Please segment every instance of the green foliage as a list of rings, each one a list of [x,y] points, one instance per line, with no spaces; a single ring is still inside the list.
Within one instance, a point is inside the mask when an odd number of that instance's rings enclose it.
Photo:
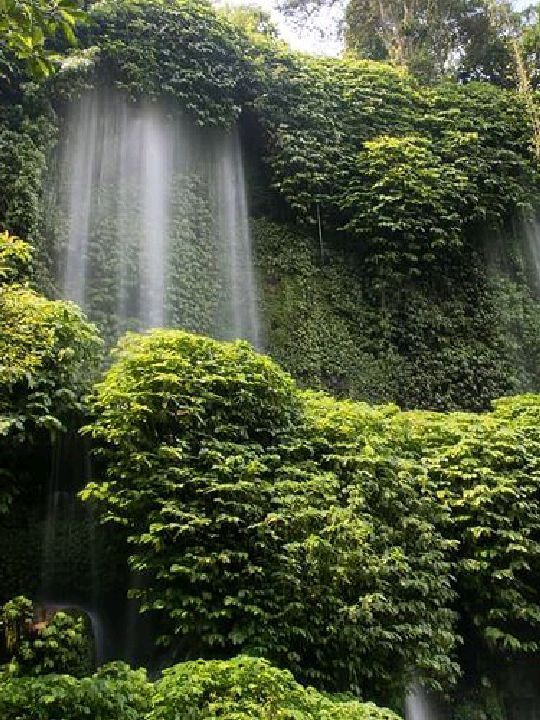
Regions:
[[[134,671],[122,663],[112,663],[101,668],[96,674],[78,680],[68,675],[47,675],[43,677],[15,677],[4,674],[0,687],[0,712],[3,720],[79,720],[87,716],[95,720],[174,720],[178,718],[194,720],[211,720],[217,716],[226,720],[385,720],[400,720],[396,714],[372,704],[320,695],[313,688],[305,688],[295,682],[290,673],[273,667],[267,661],[246,657],[239,657],[229,661],[191,662],[174,666],[165,670],[162,678],[150,684],[143,670]]]
[[[269,13],[255,4],[251,5],[226,5],[220,9],[228,20],[235,26],[239,28],[246,36],[259,43],[265,41],[272,42],[277,40],[278,36],[278,30]]]
[[[452,678],[453,614],[448,608],[452,592],[447,581],[446,543],[433,524],[438,512],[433,500],[421,490],[423,471],[417,464],[402,465],[390,456],[372,457],[360,436],[332,437],[357,409],[345,404],[342,417],[329,400],[309,398],[313,415],[306,416],[305,402],[288,376],[243,343],[226,344],[176,331],[156,331],[144,336],[129,335],[120,345],[115,361],[89,401],[95,421],[88,427],[106,467],[106,477],[89,485],[83,495],[98,502],[104,519],[125,525],[130,537],[132,567],[144,576],[144,587],[137,592],[143,608],[161,611],[167,618],[178,655],[233,653],[238,648],[264,655],[292,669],[296,675],[333,690],[349,689],[399,695],[414,663],[435,681]],[[327,418],[329,428],[316,424],[315,417]]]
[[[88,324],[79,309],[72,303],[48,300],[26,287],[10,287],[0,290],[0,317],[3,330],[0,340],[0,354],[3,359],[0,368],[0,411],[1,415],[0,434],[3,438],[9,437],[11,443],[26,440],[43,430],[53,433],[62,429],[69,414],[80,409],[80,397],[91,381],[100,347],[100,341],[94,326]]]
[[[448,148],[444,158],[435,154],[431,143],[424,137],[414,136],[394,137],[382,136],[365,143],[364,152],[359,155],[357,166],[350,182],[349,192],[343,203],[344,210],[353,210],[353,216],[345,229],[366,238],[365,243],[374,247],[369,259],[376,264],[384,262],[387,271],[389,262],[397,274],[402,266],[416,268],[420,262],[433,260],[439,248],[460,244],[468,183],[468,177],[460,167],[450,159],[454,148]],[[454,138],[451,145],[469,143],[469,137]]]
[[[351,0],[346,4],[345,17],[345,37],[348,48],[362,57],[388,61],[407,67],[409,71],[424,81],[433,81],[453,71],[463,52],[465,29],[470,22],[471,17],[488,17],[488,4],[480,0],[441,0],[434,5],[424,0],[414,3],[404,0],[384,0],[378,3],[371,0]],[[287,5],[304,5],[306,0],[287,0]]]
[[[264,184],[272,183],[284,202],[286,217],[316,229],[317,209],[322,220],[323,250],[320,263],[312,243],[301,276],[288,268],[265,284],[269,352],[303,383],[372,401],[393,400],[406,407],[484,409],[495,396],[538,388],[534,334],[538,305],[527,289],[524,277],[492,282],[483,266],[483,252],[492,250],[494,235],[505,234],[504,263],[513,252],[510,226],[535,197],[539,178],[530,149],[530,129],[520,95],[481,83],[420,86],[404,70],[369,61],[306,58],[292,54],[270,39],[247,38],[218,13],[198,2],[155,3],[141,2],[99,3],[91,9],[92,23],[79,28],[80,40],[92,62],[58,75],[46,91],[53,100],[74,96],[83,87],[113,82],[134,96],[171,97],[202,125],[230,125],[241,113],[253,123],[256,146],[265,152]],[[53,294],[53,259],[62,258],[61,236],[64,219],[43,202],[42,180],[52,184],[54,173],[44,176],[47,154],[56,134],[54,117],[29,95],[16,108],[4,109],[0,126],[0,222],[12,232],[29,239],[36,249],[35,262],[39,288]],[[168,298],[167,323],[193,331],[212,332],[221,297],[212,262],[211,211],[197,199],[197,178],[175,178],[172,199],[178,215],[172,238],[178,257],[189,248],[189,263],[171,263],[166,280]],[[125,330],[139,328],[135,319],[118,322],[118,287],[108,269],[120,262],[115,223],[117,194],[103,186],[95,207],[86,309],[109,343]],[[286,226],[266,228],[256,234],[273,234],[273,252],[306,258],[305,233],[290,223]],[[125,254],[130,298],[137,296],[138,278],[132,271],[141,235],[124,216],[129,242]],[[283,207],[271,194],[265,214],[283,221]],[[505,294],[517,302],[521,314],[515,324],[502,300]],[[271,263],[263,241],[259,260],[264,276]]]
[[[506,720],[507,716],[504,707],[504,703],[496,690],[488,684],[477,689],[470,691],[465,698],[460,700],[453,709],[452,720]]]
[[[178,716],[200,720],[218,717],[228,720],[342,720],[399,720],[397,715],[368,703],[364,704],[352,700],[343,702],[321,695],[311,688],[305,688],[297,683],[289,672],[277,669],[264,660],[241,656],[228,661],[207,661],[189,662],[177,665],[164,671],[163,678],[156,683],[152,709],[147,720],[172,720]]]
[[[329,389],[338,395],[375,402],[393,401],[406,408],[459,409],[487,410],[493,397],[539,388],[540,372],[540,307],[519,274],[512,280],[496,267],[486,271],[485,259],[475,253],[467,258],[465,247],[458,250],[461,261],[450,259],[437,275],[424,282],[417,278],[394,287],[382,284],[378,291],[360,258],[348,249],[340,250],[324,242],[322,251],[316,238],[292,228],[260,219],[252,227],[262,288],[261,305],[267,351],[304,386]]]
[[[538,430],[540,399],[536,394],[498,400],[492,413],[481,415],[458,414],[446,416],[412,413],[398,419],[398,451],[422,460],[439,501],[449,511],[446,534],[459,540],[456,569],[461,611],[486,645],[506,653],[538,651],[540,634],[540,597],[536,589],[539,567],[537,561],[540,537],[539,511],[540,437]]]
[[[88,428],[105,463],[106,475],[88,486],[83,495],[98,502],[103,519],[122,523],[130,537],[132,566],[145,577],[145,587],[137,592],[145,609],[161,611],[170,626],[167,642],[181,655],[234,653],[235,648],[268,657],[321,687],[396,699],[410,680],[413,667],[430,683],[440,687],[454,680],[458,628],[466,628],[467,640],[500,656],[537,652],[540,635],[539,556],[540,397],[531,395],[499,400],[491,414],[401,412],[394,406],[375,408],[298,390],[272,363],[241,344],[224,344],[176,331],[157,331],[145,336],[130,336],[120,347],[118,358],[90,401],[95,420]]]
[[[11,235],[6,231],[0,234],[0,286],[9,283],[21,283],[27,279],[32,256],[30,246],[19,238]]]
[[[48,75],[54,67],[53,62],[55,55],[46,48],[46,41],[58,31],[62,32],[70,43],[75,44],[74,28],[77,21],[85,18],[85,14],[76,0],[2,0],[0,7],[0,31],[2,35],[0,48],[7,47],[16,57],[25,61],[31,73],[36,77],[43,77]]]
[[[90,631],[87,621],[83,615],[60,611],[56,612],[48,622],[40,624],[34,624],[34,611],[32,602],[23,597],[18,597],[7,602],[0,610],[0,622],[4,627],[7,649],[10,655],[10,664],[3,669],[6,674],[22,676],[35,675],[44,675],[52,673],[68,673],[76,677],[84,675],[90,670],[93,658],[89,635]]]
[[[0,687],[0,714],[3,720],[74,720],[89,717],[99,720],[143,720],[149,708],[152,688],[143,670],[132,670],[122,663],[114,663],[103,667],[94,675],[80,679],[67,675],[47,675],[43,677],[14,677],[10,675],[3,675]]]
[[[0,285],[0,321],[2,329],[0,336],[0,444],[2,455],[2,489],[0,494],[3,511],[13,492],[13,473],[17,472],[22,442],[27,443],[23,452],[28,453],[28,445],[40,438],[47,438],[64,429],[66,421],[81,410],[80,397],[90,385],[98,363],[101,342],[94,326],[89,324],[80,310],[72,303],[48,300],[25,285],[9,283]],[[24,280],[32,254],[26,244],[4,233],[0,237],[2,275],[7,280]]]
[[[462,81],[480,80],[506,87],[517,87],[518,81],[511,43],[515,37],[529,51],[524,54],[533,72],[537,71],[536,53],[538,25],[538,14],[535,5],[518,10],[509,0],[440,0],[436,4],[421,0],[415,3],[408,0],[349,0],[344,5],[343,34],[347,51],[359,57],[386,62],[407,68],[410,73],[424,83],[434,83],[445,77]],[[283,0],[279,3],[285,11],[297,16],[297,21],[330,4],[328,0]]]
[[[537,174],[529,144],[531,133],[521,96],[490,87],[443,84],[432,89],[418,86],[407,72],[379,63],[355,60],[318,59],[292,55],[280,44],[246,30],[249,39],[204,4],[184,1],[170,4],[141,2],[99,3],[91,12],[93,23],[82,35],[83,45],[99,47],[93,82],[113,81],[136,96],[172,97],[202,125],[229,125],[244,108],[252,108],[266,136],[267,159],[274,183],[296,217],[304,222],[314,222],[318,205],[327,232],[343,234],[353,245],[378,262],[388,261],[390,273],[399,263],[405,272],[431,268],[435,258],[443,258],[451,246],[471,242],[477,234],[477,220],[495,225],[524,207],[536,192]],[[382,161],[390,155],[393,160],[387,168]],[[408,204],[403,218],[401,198]],[[406,188],[399,180],[406,177]]]
[[[36,244],[41,216],[41,202],[42,184],[46,166],[47,156],[55,137],[55,132],[51,116],[44,112],[38,100],[34,99],[35,110],[31,111],[28,105],[0,105],[0,185],[3,189],[0,199],[0,226],[5,229]]]
[[[290,56],[276,51],[269,53],[260,75],[262,89],[253,102],[268,137],[268,162],[272,170],[274,184],[299,220],[314,223],[319,208],[326,234],[340,234],[367,259],[385,268],[385,275],[391,279],[395,273],[432,272],[436,262],[448,262],[448,253],[457,245],[478,247],[478,223],[497,228],[517,211],[525,208],[535,195],[538,179],[530,145],[532,133],[522,99],[517,94],[478,84],[463,86],[447,83],[430,88],[419,87],[405,72],[369,61],[315,59]]]
[[[124,0],[108,3],[98,3],[89,11],[90,25],[84,40],[85,45],[98,44],[99,54],[96,70],[99,78],[105,76],[135,96],[173,97],[200,125],[229,125],[238,117],[247,80],[244,54],[248,45],[242,35],[204,0],[193,2],[179,0],[169,3],[151,3],[144,0]]]

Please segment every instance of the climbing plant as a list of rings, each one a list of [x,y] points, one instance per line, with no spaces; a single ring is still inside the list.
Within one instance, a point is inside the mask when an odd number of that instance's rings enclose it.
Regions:
[[[339,395],[379,402],[395,401],[402,407],[447,410],[462,408],[480,410],[488,408],[492,398],[539,387],[538,346],[540,315],[537,300],[520,273],[505,277],[497,267],[488,272],[484,256],[461,247],[441,268],[437,275],[424,281],[416,276],[393,287],[382,273],[379,278],[382,287],[376,289],[373,276],[365,271],[363,260],[348,247],[340,249],[325,243],[322,257],[317,235],[260,218],[252,225],[262,290],[261,305],[267,350],[304,386],[326,388]]]
[[[98,81],[111,81],[135,96],[168,97],[178,101],[185,111],[201,125],[230,125],[239,115],[246,86],[249,81],[244,55],[248,44],[246,38],[205,1],[178,0],[173,3],[150,3],[143,0],[122,0],[122,2],[100,3],[90,9],[88,26],[80,29],[84,45],[97,45],[99,49],[96,70]]]

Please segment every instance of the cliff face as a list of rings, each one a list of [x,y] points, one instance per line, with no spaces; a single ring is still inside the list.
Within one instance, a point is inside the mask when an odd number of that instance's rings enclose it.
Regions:
[[[522,272],[489,265],[480,251],[471,256],[468,265],[463,254],[463,266],[425,280],[410,280],[381,291],[364,272],[361,260],[351,250],[324,245],[323,256],[316,236],[260,218],[254,224],[255,248],[260,270],[266,349],[305,386],[326,388],[339,395],[377,403],[392,401],[405,408],[458,409],[484,410],[495,397],[539,388],[538,343],[540,324],[539,304]]]
[[[173,7],[128,2],[97,6],[81,35],[79,52],[49,84],[5,94],[0,126],[1,220],[4,227],[27,237],[38,249],[38,281],[49,294],[58,294],[58,268],[65,250],[57,239],[64,219],[55,212],[56,137],[62,136],[67,105],[89,87],[113,84],[129,98],[162,99],[180,109],[192,124],[226,128],[240,122],[259,285],[259,306],[264,332],[263,346],[305,386],[325,387],[338,394],[377,402],[392,400],[405,407],[486,409],[495,396],[539,389],[539,352],[538,243],[532,216],[538,182],[525,106],[518,95],[483,84],[420,87],[405,73],[377,63],[308,58],[291,54],[279,44],[251,40],[209,9],[183,2]],[[111,250],[109,223],[105,222],[94,249],[95,281],[89,312],[108,336],[114,337],[115,283],[108,282],[104,272]],[[171,288],[187,283],[184,265],[166,279]],[[205,244],[206,228],[190,231],[195,243]],[[190,318],[190,329],[207,330],[209,322]],[[189,176],[189,188],[205,180]],[[211,207],[201,209],[207,224]],[[184,191],[183,205],[193,205]]]

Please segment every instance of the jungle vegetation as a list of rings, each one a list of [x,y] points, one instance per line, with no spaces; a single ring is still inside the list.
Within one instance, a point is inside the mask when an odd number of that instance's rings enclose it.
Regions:
[[[518,89],[505,32],[471,30],[466,23],[490,24],[489,7],[440,3],[437,13],[392,22],[390,41],[369,2],[347,6],[347,54],[341,59],[296,55],[281,42],[264,17],[215,10],[203,0],[128,0],[55,6],[41,2],[1,2],[0,173],[0,613],[6,639],[0,685],[0,715],[7,720],[96,717],[102,720],[236,719],[393,720],[411,683],[419,681],[450,700],[454,720],[504,720],[511,705],[505,678],[516,660],[537,659],[540,640],[540,281],[533,259],[539,176],[530,103],[535,102],[537,17],[531,11],[520,39],[532,95]],[[111,84],[131,96],[174,100],[200,126],[241,128],[251,189],[250,206],[266,341],[264,355],[242,342],[226,343],[175,328],[110,338],[104,318],[114,311],[104,283],[98,314],[60,298],[53,264],[63,248],[55,244],[43,192],[66,103],[88,88]],[[82,506],[91,509],[79,536],[66,538],[77,574],[64,580],[67,586],[83,586],[91,566],[82,553],[93,532],[100,534],[117,565],[102,574],[118,595],[128,569],[139,580],[131,592],[157,629],[159,663],[171,666],[156,678],[119,662],[96,668],[89,628],[79,615],[61,611],[43,627],[33,622],[46,488],[56,448],[75,439],[92,445],[92,472],[79,489]],[[387,5],[399,19],[406,6],[397,2]]]

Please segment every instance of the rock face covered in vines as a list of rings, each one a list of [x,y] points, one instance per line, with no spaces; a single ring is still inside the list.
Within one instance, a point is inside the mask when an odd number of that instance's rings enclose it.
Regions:
[[[2,215],[6,228],[27,236],[38,249],[37,276],[46,292],[54,291],[54,268],[64,249],[57,241],[64,219],[53,214],[42,193],[43,173],[51,174],[49,141],[59,132],[65,103],[89,86],[113,85],[134,97],[163,97],[178,104],[197,125],[228,127],[239,121],[249,173],[256,253],[261,277],[261,299],[268,349],[302,383],[319,385],[352,397],[382,401],[389,399],[410,407],[484,409],[499,395],[538,387],[537,343],[539,320],[535,285],[528,281],[521,217],[531,209],[538,182],[526,112],[519,94],[484,84],[421,86],[404,72],[375,62],[313,59],[292,55],[278,43],[249,39],[204,5],[185,2],[172,5],[127,2],[96,6],[81,33],[81,60],[72,59],[41,91],[40,103],[20,92],[17,107],[5,105],[0,140],[3,168],[11,168],[3,183]],[[114,321],[114,291],[106,270],[116,263],[105,219],[91,260],[96,287],[90,299],[90,313],[111,339],[117,332]],[[187,328],[206,332],[200,315],[220,305],[220,292],[210,277],[193,308],[179,294],[200,295],[184,269],[171,264],[167,282]],[[205,208],[194,208],[193,179],[177,183],[178,202],[197,216],[197,249],[209,245]],[[194,233],[184,224],[174,235]],[[177,322],[178,310],[172,309],[171,323]],[[508,304],[517,309],[509,318]],[[192,258],[195,268],[203,258]]]

